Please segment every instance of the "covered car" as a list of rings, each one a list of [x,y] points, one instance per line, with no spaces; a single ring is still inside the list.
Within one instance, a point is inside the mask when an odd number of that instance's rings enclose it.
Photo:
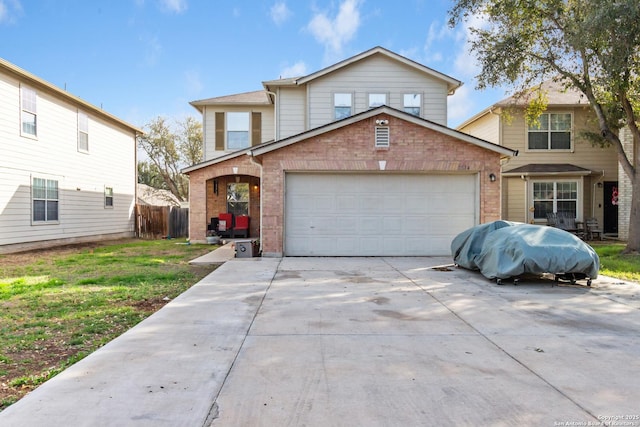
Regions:
[[[451,248],[454,262],[461,267],[478,270],[488,279],[501,279],[514,278],[526,274],[551,274],[580,279],[586,278],[590,280],[597,278],[600,264],[598,256],[593,248],[571,233],[552,227],[503,221],[496,222],[476,226],[459,234],[452,242]]]

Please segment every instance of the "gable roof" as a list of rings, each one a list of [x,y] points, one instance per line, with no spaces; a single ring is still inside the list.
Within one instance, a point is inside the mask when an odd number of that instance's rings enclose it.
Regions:
[[[271,98],[265,90],[257,90],[259,91],[254,91],[209,98],[190,102],[190,104],[201,112],[203,112],[203,107],[209,105],[268,105],[272,104]]]
[[[423,119],[387,106],[380,106],[340,120],[279,140],[267,142],[258,145],[233,152],[183,169],[182,173],[187,173],[231,159],[244,155],[259,156],[320,135],[336,130],[381,114],[386,114],[423,127],[455,138],[462,141],[496,152],[506,157],[516,156],[519,152],[447,127],[431,121]]]
[[[265,143],[252,147],[249,154],[254,156],[258,156],[328,132],[338,129],[383,113],[418,125],[423,127],[455,138],[499,153],[505,156],[513,156],[517,155],[517,151],[510,149],[447,127],[431,121],[412,115],[388,106],[383,105],[325,125],[284,139]]]
[[[267,81],[263,81],[263,85],[268,91],[270,86],[290,86],[301,85],[331,73],[355,63],[375,55],[382,55],[404,64],[421,72],[430,76],[446,82],[449,94],[453,94],[463,83],[460,81],[407,58],[382,47],[378,46],[308,75],[294,78],[289,78]]]
[[[19,80],[33,87],[56,96],[56,97],[79,107],[87,112],[90,112],[109,121],[136,133],[137,134],[145,133],[140,129],[109,113],[102,109],[48,82],[0,57],[0,70],[10,75],[14,76]]]
[[[561,82],[554,80],[547,80],[541,84],[541,89],[546,93],[547,101],[549,107],[570,107],[583,106],[587,107],[591,104],[581,91],[574,88],[566,88]],[[456,128],[460,129],[464,127],[499,108],[520,107],[524,107],[528,102],[527,96],[523,96],[512,95],[501,100],[491,106],[486,108],[477,114],[466,120]],[[532,91],[538,88],[534,87],[529,89]]]

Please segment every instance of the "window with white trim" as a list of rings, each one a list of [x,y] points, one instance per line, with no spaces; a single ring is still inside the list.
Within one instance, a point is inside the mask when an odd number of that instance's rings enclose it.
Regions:
[[[36,91],[26,86],[20,86],[21,104],[21,136],[37,137],[37,95]]]
[[[567,213],[573,215],[574,218],[578,218],[578,181],[532,181],[534,220],[546,220],[549,213]]]
[[[33,222],[57,222],[59,219],[59,203],[58,180],[39,178],[34,177],[32,183],[32,205],[33,209],[32,214],[32,218]]]
[[[528,150],[571,150],[571,144],[572,115],[568,113],[543,113],[539,118],[539,123],[528,125]]]
[[[417,93],[410,94],[403,94],[403,104],[404,112],[420,117],[421,111],[421,94]]]
[[[383,105],[387,105],[387,95],[384,93],[372,93],[368,94],[369,108],[375,108]]]
[[[88,116],[85,112],[78,111],[78,151],[85,152],[89,152],[89,137],[88,120]]]
[[[334,119],[337,120],[343,119],[352,115],[352,93],[334,93]]]
[[[114,204],[113,188],[111,187],[105,187],[104,194],[104,204],[105,208],[113,208]]]
[[[250,112],[228,112],[226,115],[226,129],[227,133],[226,138],[227,149],[232,150],[246,148],[250,146],[250,140],[249,136],[250,130]]]

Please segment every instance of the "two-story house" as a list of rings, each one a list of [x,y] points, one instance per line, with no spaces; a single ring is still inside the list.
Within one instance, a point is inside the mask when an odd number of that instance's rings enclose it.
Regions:
[[[519,152],[518,156],[506,160],[502,166],[502,217],[507,220],[530,223],[547,224],[547,213],[567,212],[580,221],[596,217],[604,232],[613,235],[618,235],[618,164],[614,147],[602,147],[593,143],[584,135],[588,132],[598,133],[597,121],[586,97],[578,91],[564,89],[559,83],[548,81],[541,86],[547,98],[548,106],[537,123],[526,124],[524,110],[527,100],[510,97],[487,108],[460,125],[457,129]]]
[[[265,81],[262,90],[195,101],[190,103],[202,113],[205,144],[205,161],[184,169],[190,179],[190,236],[193,241],[204,241],[208,223],[222,212],[250,216],[250,236],[260,238],[264,256],[297,256],[320,255],[350,256],[377,255],[446,255],[450,253],[450,241],[456,234],[478,223],[500,218],[500,161],[514,155],[515,151],[447,127],[447,98],[462,84],[457,80],[381,47],[377,47],[306,76]]]
[[[136,191],[136,136],[141,133],[139,129],[22,69],[0,58],[0,182],[0,253],[57,245],[132,236],[134,231]]]

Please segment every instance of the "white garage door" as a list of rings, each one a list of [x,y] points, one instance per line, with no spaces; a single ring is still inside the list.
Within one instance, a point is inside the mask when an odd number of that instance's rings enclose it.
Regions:
[[[476,175],[423,175],[287,173],[286,178],[285,217],[285,256],[409,256],[450,255],[450,241],[460,232],[477,224],[478,201]]]

